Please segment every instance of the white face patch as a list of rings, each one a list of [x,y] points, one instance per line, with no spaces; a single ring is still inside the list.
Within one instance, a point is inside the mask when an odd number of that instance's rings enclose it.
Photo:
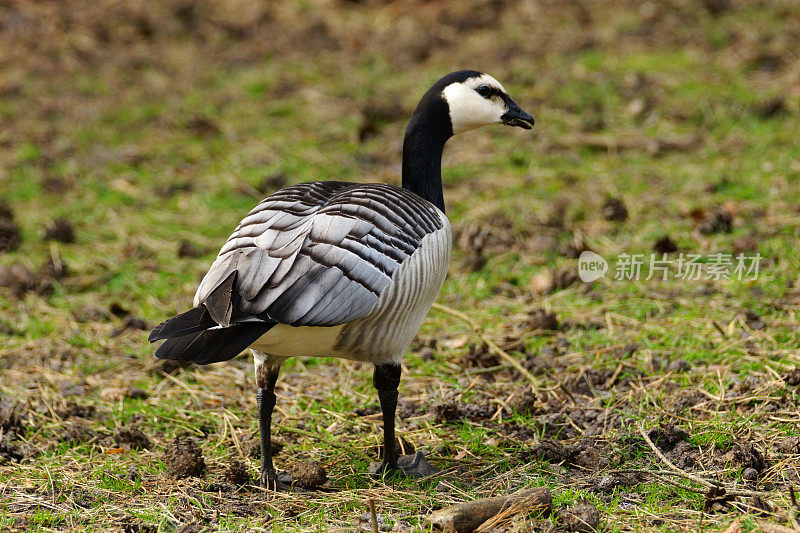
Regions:
[[[507,112],[506,104],[496,95],[486,99],[475,90],[484,85],[500,91],[505,94],[505,90],[499,82],[487,74],[465,80],[465,82],[449,84],[443,91],[443,97],[448,103],[453,132],[454,134],[487,125],[501,123],[501,116]]]

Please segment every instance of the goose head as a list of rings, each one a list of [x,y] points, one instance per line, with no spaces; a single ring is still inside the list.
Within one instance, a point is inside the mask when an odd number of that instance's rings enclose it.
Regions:
[[[452,128],[454,134],[491,124],[501,124],[520,127],[526,129],[531,129],[534,123],[534,118],[515,103],[501,84],[494,78],[487,74],[474,71],[462,71],[452,74],[456,79],[444,87],[441,96],[448,106],[450,120]]]
[[[500,83],[490,75],[472,70],[462,70],[445,75],[430,87],[423,96],[408,123],[403,144],[403,186],[428,200],[444,211],[441,181],[441,156],[447,140],[455,134],[491,124],[502,124],[529,129],[534,125],[534,118],[515,103]]]
[[[534,123],[534,118],[520,107],[508,94],[502,85],[493,77],[485,73],[469,70],[463,70],[448,74],[435,83],[421,100],[418,110],[438,108],[446,112],[451,128],[450,135],[456,134],[486,125],[501,124],[531,129]]]
[[[494,78],[488,74],[471,70],[461,70],[446,75],[433,84],[421,99],[410,121],[407,134],[423,129],[437,137],[447,138],[455,134],[491,124],[501,124],[529,129],[534,125],[534,118],[520,107],[508,94],[504,87]]]

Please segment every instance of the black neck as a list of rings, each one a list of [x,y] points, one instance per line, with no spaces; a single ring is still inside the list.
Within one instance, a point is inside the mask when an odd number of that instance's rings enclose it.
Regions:
[[[441,174],[441,159],[445,143],[453,134],[449,107],[443,96],[445,88],[454,83],[462,83],[469,79],[481,76],[481,72],[470,70],[461,70],[446,75],[439,80],[424,94],[410,120],[405,135],[403,147],[402,187],[413,192],[432,203],[444,212],[445,208],[443,198]]]
[[[410,119],[405,135],[403,147],[402,187],[413,192],[432,203],[444,212],[445,208],[443,197],[441,173],[441,160],[445,143],[452,135],[448,106],[438,94],[426,94]]]

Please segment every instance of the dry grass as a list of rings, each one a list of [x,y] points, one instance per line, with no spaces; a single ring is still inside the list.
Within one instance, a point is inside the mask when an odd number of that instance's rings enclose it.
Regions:
[[[775,531],[798,526],[790,489],[800,487],[798,293],[799,186],[797,8],[792,2],[680,1],[603,5],[586,2],[288,2],[261,4],[176,2],[18,2],[0,7],[0,197],[11,206],[20,247],[0,253],[0,530],[372,530],[367,499],[374,499],[381,528],[425,530],[425,515],[445,505],[545,485],[555,494],[551,516],[509,516],[496,524],[503,531],[550,531],[567,526],[581,501],[597,507],[602,531],[680,530]],[[380,442],[380,416],[366,365],[314,359],[289,363],[280,379],[275,422],[279,469],[315,459],[326,468],[330,482],[320,490],[275,494],[230,483],[226,472],[235,460],[257,473],[254,384],[247,358],[206,368],[169,368],[154,360],[141,329],[187,307],[199,277],[232,227],[258,198],[284,183],[323,178],[397,183],[403,123],[423,89],[444,72],[473,67],[491,72],[538,119],[533,135],[496,128],[451,140],[445,159],[446,202],[458,236],[450,276],[407,361],[401,391],[399,433],[411,445],[426,450],[444,474],[423,482],[375,482],[365,474]],[[577,282],[575,252],[588,247],[612,261],[624,253],[650,253],[655,241],[667,234],[682,253],[759,252],[764,259],[757,281]],[[168,476],[164,454],[178,435],[197,441],[207,466],[204,477],[175,480]],[[45,230],[59,216],[74,226],[75,243],[53,242]],[[610,197],[624,201],[628,219],[615,222],[602,214]],[[136,427],[148,438],[142,449],[118,432]],[[729,215],[730,231],[708,232],[719,213]]]

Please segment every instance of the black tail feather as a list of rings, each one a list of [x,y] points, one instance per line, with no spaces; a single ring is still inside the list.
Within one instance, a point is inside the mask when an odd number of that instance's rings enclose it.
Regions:
[[[167,320],[157,325],[151,332],[148,338],[149,342],[154,342],[158,340],[184,336],[201,331],[206,330],[217,325],[217,324],[211,317],[205,306],[201,305]]]
[[[157,350],[155,356],[161,359],[173,359],[189,361],[199,364],[207,364],[229,360],[235,357],[275,325],[275,323],[257,322],[233,324],[229,327],[208,329],[201,331],[167,339]],[[179,319],[180,315],[171,320]]]

